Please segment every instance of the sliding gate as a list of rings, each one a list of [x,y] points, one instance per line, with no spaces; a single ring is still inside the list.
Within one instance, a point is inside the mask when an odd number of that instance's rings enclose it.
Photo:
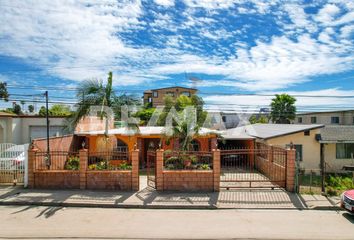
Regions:
[[[257,144],[257,148],[252,149],[246,148],[239,149],[221,150],[221,164],[220,187],[225,189],[240,188],[285,188],[286,186],[286,170],[287,166],[286,153],[285,149],[278,147],[273,147],[263,144]]]

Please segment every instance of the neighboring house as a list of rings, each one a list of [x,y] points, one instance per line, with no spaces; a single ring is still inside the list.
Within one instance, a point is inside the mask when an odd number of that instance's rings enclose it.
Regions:
[[[354,110],[344,110],[346,111],[342,111],[320,112],[313,112],[309,113],[297,114],[295,119],[293,122],[296,124],[314,124],[335,125],[354,125]]]
[[[343,170],[343,166],[350,165],[354,166],[354,126],[327,126],[321,130],[321,137],[320,141],[323,154],[323,159],[326,164],[326,171],[331,172],[337,172]]]
[[[247,147],[246,142],[255,139],[256,142],[262,142],[270,145],[287,147],[291,144],[293,144],[296,150],[296,158],[302,168],[311,169],[320,169],[320,144],[317,138],[319,136],[321,129],[324,125],[313,124],[309,125],[285,124],[252,124],[254,125],[249,125],[226,130],[222,136],[226,141],[226,145],[233,146]]]
[[[21,144],[30,143],[34,139],[46,137],[46,118],[39,116],[15,115],[14,114],[8,115],[0,112],[0,142],[5,142],[17,144]],[[65,124],[65,118],[61,117],[50,117],[50,136],[60,136],[64,135],[68,133],[64,128]]]
[[[151,103],[153,107],[160,106],[164,105],[164,96],[169,95],[176,99],[178,97],[181,95],[185,95],[189,97],[197,92],[197,89],[192,88],[188,88],[176,86],[177,87],[171,87],[165,88],[155,89],[144,91],[143,100],[144,104]]]
[[[0,143],[12,143],[12,118],[17,115],[14,114],[2,112],[0,112]]]
[[[208,111],[208,117],[210,120],[210,127],[213,127],[211,128],[221,130],[233,128],[237,127],[240,121],[239,116],[239,114],[235,113],[222,112]]]

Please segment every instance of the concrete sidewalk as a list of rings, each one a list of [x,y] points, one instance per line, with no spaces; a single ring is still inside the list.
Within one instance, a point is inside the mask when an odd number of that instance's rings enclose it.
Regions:
[[[309,209],[320,210],[341,210],[340,206],[339,205],[339,200],[338,202],[334,202],[333,198],[329,198],[325,196],[317,194],[315,195],[311,195],[301,194],[300,197],[305,206]]]
[[[305,209],[305,205],[301,201],[297,194],[287,192],[280,189],[276,190],[254,189],[237,190],[205,193],[201,192],[191,192],[187,193],[181,192],[158,192],[150,188],[146,188],[137,192],[117,192],[78,190],[50,190],[24,189],[20,187],[0,187],[0,205],[28,205],[51,206],[70,206],[120,208],[167,208],[176,209],[180,208],[187,209],[235,209]]]

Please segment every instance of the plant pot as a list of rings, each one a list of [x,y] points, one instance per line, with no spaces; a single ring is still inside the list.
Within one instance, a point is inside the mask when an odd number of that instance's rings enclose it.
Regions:
[[[185,168],[186,167],[190,167],[192,163],[192,161],[190,160],[185,160],[184,163]]]

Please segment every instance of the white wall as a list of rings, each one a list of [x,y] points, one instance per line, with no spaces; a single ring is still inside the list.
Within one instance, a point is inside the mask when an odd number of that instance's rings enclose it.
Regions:
[[[354,164],[354,161],[351,159],[337,159],[336,156],[336,144],[334,143],[328,143],[324,144],[324,159],[327,164],[326,167],[326,171],[331,172],[343,171],[342,170],[344,165],[347,165]]]
[[[30,143],[31,139],[30,138],[30,131],[31,127],[36,126],[40,126],[45,127],[46,125],[46,118],[32,117],[15,117],[17,118],[13,118],[12,127],[12,142],[16,144],[21,144]],[[64,120],[64,118],[50,118],[50,126],[53,126],[58,127],[58,126],[62,127],[65,125]]]

